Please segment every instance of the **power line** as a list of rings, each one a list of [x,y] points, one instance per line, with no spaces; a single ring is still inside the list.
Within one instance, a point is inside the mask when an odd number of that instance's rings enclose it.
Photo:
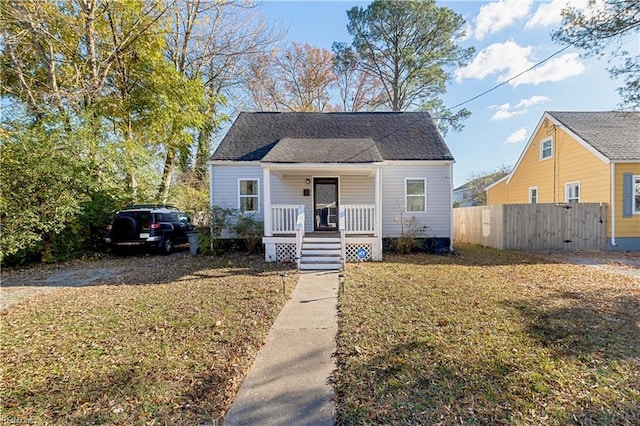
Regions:
[[[510,78],[503,82],[498,84],[487,90],[465,101],[448,108],[450,111],[461,106],[466,104],[487,94],[506,84],[523,75],[529,72],[552,58],[557,55],[568,49],[572,45],[568,45],[563,48],[555,52],[549,56],[542,60],[538,62],[529,68]]]

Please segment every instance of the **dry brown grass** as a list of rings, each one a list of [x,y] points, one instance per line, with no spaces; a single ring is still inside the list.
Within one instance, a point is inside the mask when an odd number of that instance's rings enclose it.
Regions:
[[[640,283],[630,276],[613,274],[587,266],[553,263],[541,257],[474,247],[461,247],[458,256],[413,255],[398,257],[387,256],[384,263],[368,263],[347,268],[346,292],[341,294],[336,379],[339,424],[629,424],[640,424]]]
[[[218,421],[227,410],[270,327],[285,301],[282,293],[281,266],[265,264],[257,258],[193,258],[183,253],[168,257],[139,257],[72,264],[74,268],[116,265],[123,272],[108,279],[106,284],[75,288],[71,282],[67,287],[33,297],[2,311],[0,419],[13,422],[71,424],[198,424]],[[59,270],[59,266],[50,271],[14,271],[12,278],[15,284],[38,275],[45,276]],[[296,281],[296,273],[288,271],[287,284],[290,291]]]

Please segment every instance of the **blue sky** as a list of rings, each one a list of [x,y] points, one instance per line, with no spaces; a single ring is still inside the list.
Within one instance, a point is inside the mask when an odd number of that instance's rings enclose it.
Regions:
[[[606,69],[609,65],[606,59],[581,58],[577,50],[569,48],[534,70],[465,105],[472,113],[461,132],[449,132],[446,141],[456,160],[454,171],[454,186],[462,185],[473,174],[493,170],[504,164],[513,165],[517,159],[544,111],[600,111],[617,109],[620,100],[616,89],[621,83],[611,79]],[[530,67],[563,47],[551,41],[550,33],[560,25],[560,11],[568,0],[535,1],[527,0],[501,0],[497,1],[440,1],[437,5],[449,7],[466,18],[468,37],[460,45],[476,47],[476,54],[467,68],[452,70],[454,77],[444,98],[445,105],[449,107],[466,101]],[[260,8],[266,18],[287,29],[287,41],[306,42],[312,45],[330,50],[334,41],[351,42],[347,29],[346,11],[354,6],[367,7],[369,1],[281,1],[269,0]],[[571,0],[576,7],[584,7],[589,0]],[[639,50],[638,38],[629,42],[629,49]]]

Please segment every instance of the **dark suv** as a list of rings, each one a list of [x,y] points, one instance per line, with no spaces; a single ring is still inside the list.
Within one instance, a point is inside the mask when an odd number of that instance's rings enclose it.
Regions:
[[[107,229],[106,242],[113,252],[117,254],[125,248],[137,247],[150,248],[165,254],[169,254],[174,250],[174,245],[188,243],[188,233],[193,227],[188,216],[174,207],[165,205],[134,205],[117,212]]]

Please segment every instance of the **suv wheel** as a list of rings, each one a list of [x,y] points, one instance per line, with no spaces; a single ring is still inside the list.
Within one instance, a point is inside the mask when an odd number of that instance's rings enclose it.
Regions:
[[[161,253],[166,255],[171,254],[173,251],[173,242],[171,238],[165,238],[162,244],[161,251]]]

